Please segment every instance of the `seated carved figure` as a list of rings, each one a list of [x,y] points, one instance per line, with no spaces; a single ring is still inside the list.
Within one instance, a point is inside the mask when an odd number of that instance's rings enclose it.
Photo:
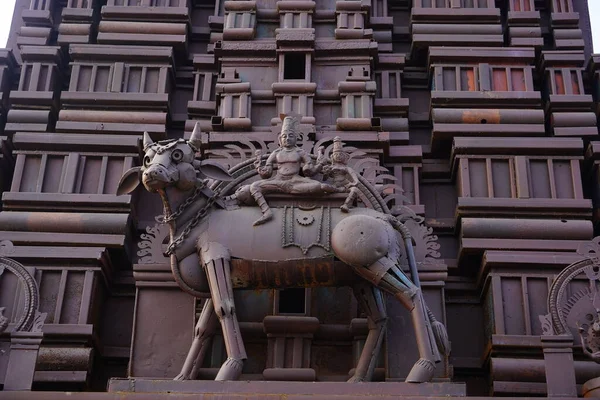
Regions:
[[[342,212],[348,213],[353,203],[358,197],[359,189],[356,187],[359,181],[355,171],[350,167],[348,166],[349,154],[344,151],[340,137],[336,136],[334,139],[333,149],[330,161],[330,163],[322,167],[323,176],[330,178],[333,182],[333,186],[337,188],[339,192],[349,193],[345,200],[343,205],[340,208]]]
[[[298,119],[294,116],[286,116],[283,121],[282,130],[278,137],[280,146],[270,154],[264,166],[258,157],[255,167],[262,179],[250,184],[249,192],[261,209],[262,217],[253,223],[258,226],[272,219],[273,214],[263,195],[271,193],[300,194],[317,194],[334,193],[339,191],[336,187],[308,178],[319,172],[322,166],[319,164],[315,165],[310,156],[303,149],[296,147]],[[240,188],[240,195],[247,188]],[[301,171],[307,176],[300,176]],[[274,177],[273,175],[275,167],[277,167]]]

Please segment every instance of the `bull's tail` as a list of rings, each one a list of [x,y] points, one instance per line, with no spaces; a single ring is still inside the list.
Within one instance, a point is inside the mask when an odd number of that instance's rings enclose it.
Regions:
[[[437,347],[440,353],[447,356],[450,352],[450,344],[446,328],[445,328],[444,324],[438,321],[437,320],[430,309],[426,305],[426,308]]]

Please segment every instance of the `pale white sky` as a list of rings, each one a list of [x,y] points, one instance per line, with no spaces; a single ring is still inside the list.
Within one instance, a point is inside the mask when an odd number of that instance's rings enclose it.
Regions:
[[[8,35],[12,19],[13,11],[15,3],[15,0],[0,0],[0,48],[5,47],[8,39]]]
[[[15,0],[0,0],[0,47],[4,47],[7,41],[15,2]],[[595,53],[600,53],[600,0],[588,0],[588,3],[590,15]]]

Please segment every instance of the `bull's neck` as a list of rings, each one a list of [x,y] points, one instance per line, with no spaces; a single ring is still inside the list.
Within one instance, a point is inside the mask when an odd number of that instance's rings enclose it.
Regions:
[[[169,187],[160,191],[159,191],[163,204],[165,215],[167,217],[177,212],[178,212],[180,206],[189,198],[194,195],[195,188],[185,191],[173,187]],[[171,233],[173,235],[179,234],[188,224],[200,209],[206,206],[207,202],[207,198],[204,194],[200,194],[188,206],[184,208],[183,212],[173,220],[169,222]]]

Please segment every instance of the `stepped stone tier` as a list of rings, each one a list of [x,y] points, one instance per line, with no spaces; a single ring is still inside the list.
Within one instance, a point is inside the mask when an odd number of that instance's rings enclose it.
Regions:
[[[593,55],[587,0],[16,0],[10,37],[0,59],[0,400],[9,399],[326,399],[433,399],[453,397],[600,397],[600,240],[600,55]]]

